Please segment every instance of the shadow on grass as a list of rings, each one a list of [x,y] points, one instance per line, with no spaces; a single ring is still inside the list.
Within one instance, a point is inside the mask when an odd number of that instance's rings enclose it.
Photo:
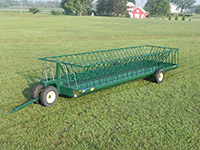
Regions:
[[[36,103],[37,104],[38,99],[36,98],[37,99],[32,99],[32,93],[33,89],[37,83],[36,80],[39,79],[39,74],[41,74],[40,69],[34,69],[32,70],[31,70],[19,72],[15,73],[17,74],[23,78],[28,84],[28,87],[23,90],[22,93],[26,99],[26,102],[22,103],[24,104],[19,105],[14,108],[8,113],[12,113],[24,108],[25,107],[33,103]]]
[[[33,103],[38,103],[35,101],[39,101],[35,99],[32,99],[32,93],[33,89],[37,83],[36,80],[39,79],[39,75],[38,77],[40,70],[41,69],[33,69],[35,70],[31,70],[20,72],[15,73],[19,75],[28,82],[28,87],[23,90],[22,93],[26,99],[26,100],[27,101],[22,104],[17,106],[11,111],[8,113],[12,113],[17,111]]]
[[[155,83],[155,81],[154,77],[147,77],[149,78],[144,78],[145,81],[148,81],[152,83]]]
[[[36,84],[37,84],[37,80],[41,77],[39,76],[41,73],[41,69],[33,69],[35,70],[30,70],[21,72],[17,72],[17,74],[21,76],[21,77],[27,81],[28,85],[28,87],[23,90],[22,93],[27,100],[28,102],[31,98],[32,100],[32,91]]]
[[[23,79],[27,81],[28,85],[28,87],[23,90],[22,93],[26,99],[26,102],[22,103],[24,104],[19,105],[14,108],[9,112],[7,113],[12,113],[24,108],[25,107],[33,103],[36,103],[38,100],[38,98],[34,99],[32,99],[32,91],[34,87],[37,83],[36,80],[39,79],[40,69],[33,69],[35,70],[31,70],[19,72],[15,73],[17,74],[23,78]]]

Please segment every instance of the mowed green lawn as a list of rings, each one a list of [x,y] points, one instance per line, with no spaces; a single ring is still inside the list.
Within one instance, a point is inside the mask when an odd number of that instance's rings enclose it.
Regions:
[[[149,19],[143,20],[136,20],[124,18],[100,17],[78,17],[66,16],[34,15],[26,14],[21,16],[17,14],[0,13],[0,150],[45,149],[73,149],[77,150],[88,149],[110,149],[125,150],[129,149],[170,150],[199,150],[200,146],[200,37],[200,19],[190,21],[174,21]],[[42,65],[38,58],[41,57],[107,49],[141,45],[147,44],[180,48],[180,68],[165,73],[165,79],[163,83],[157,84],[143,79],[123,84],[78,98],[73,98],[59,97],[57,104],[52,107],[45,107],[35,104],[30,105],[22,110],[12,114],[7,114],[7,112],[30,99],[33,87],[41,76]]]

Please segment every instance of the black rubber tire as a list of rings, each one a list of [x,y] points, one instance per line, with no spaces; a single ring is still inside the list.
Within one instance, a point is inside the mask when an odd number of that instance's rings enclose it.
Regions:
[[[41,93],[40,96],[40,100],[39,100],[41,105],[45,106],[46,107],[55,105],[58,99],[58,94],[57,89],[53,86],[49,86],[45,88],[44,89]],[[49,93],[49,98],[48,96]],[[47,102],[50,101],[52,102]]]
[[[41,93],[43,89],[43,85],[41,84],[37,84],[34,88],[32,94],[32,99],[34,99],[40,96],[40,92]],[[40,102],[38,101],[34,102],[37,104]]]
[[[164,78],[164,71],[162,69],[158,69],[158,71],[157,69],[154,75],[155,82],[159,84],[159,83],[163,82]]]

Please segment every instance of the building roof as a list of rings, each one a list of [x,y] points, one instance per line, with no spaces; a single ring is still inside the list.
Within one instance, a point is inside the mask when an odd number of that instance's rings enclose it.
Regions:
[[[136,9],[135,7],[133,11],[138,8],[140,9],[145,13],[147,13],[144,9],[140,7],[136,7]]]
[[[142,7],[137,7],[140,8],[143,12],[147,13],[146,12]]]

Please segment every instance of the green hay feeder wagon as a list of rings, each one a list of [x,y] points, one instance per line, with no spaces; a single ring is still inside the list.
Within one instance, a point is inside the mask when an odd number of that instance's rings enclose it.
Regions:
[[[174,48],[164,47],[146,45],[144,46],[139,46],[108,50],[105,50],[90,52],[73,54],[57,56],[41,58],[38,58],[43,62],[43,66],[42,77],[39,81],[39,84],[34,88],[32,96],[33,98],[32,100],[16,108],[10,112],[14,112],[34,102],[38,102],[44,106],[50,106],[55,104],[58,98],[59,94],[65,95],[71,97],[78,97],[85,94],[118,84],[128,81],[140,78],[145,78],[153,76],[155,80],[155,82],[160,83],[164,80],[164,71],[165,71],[179,67],[179,49]]]

